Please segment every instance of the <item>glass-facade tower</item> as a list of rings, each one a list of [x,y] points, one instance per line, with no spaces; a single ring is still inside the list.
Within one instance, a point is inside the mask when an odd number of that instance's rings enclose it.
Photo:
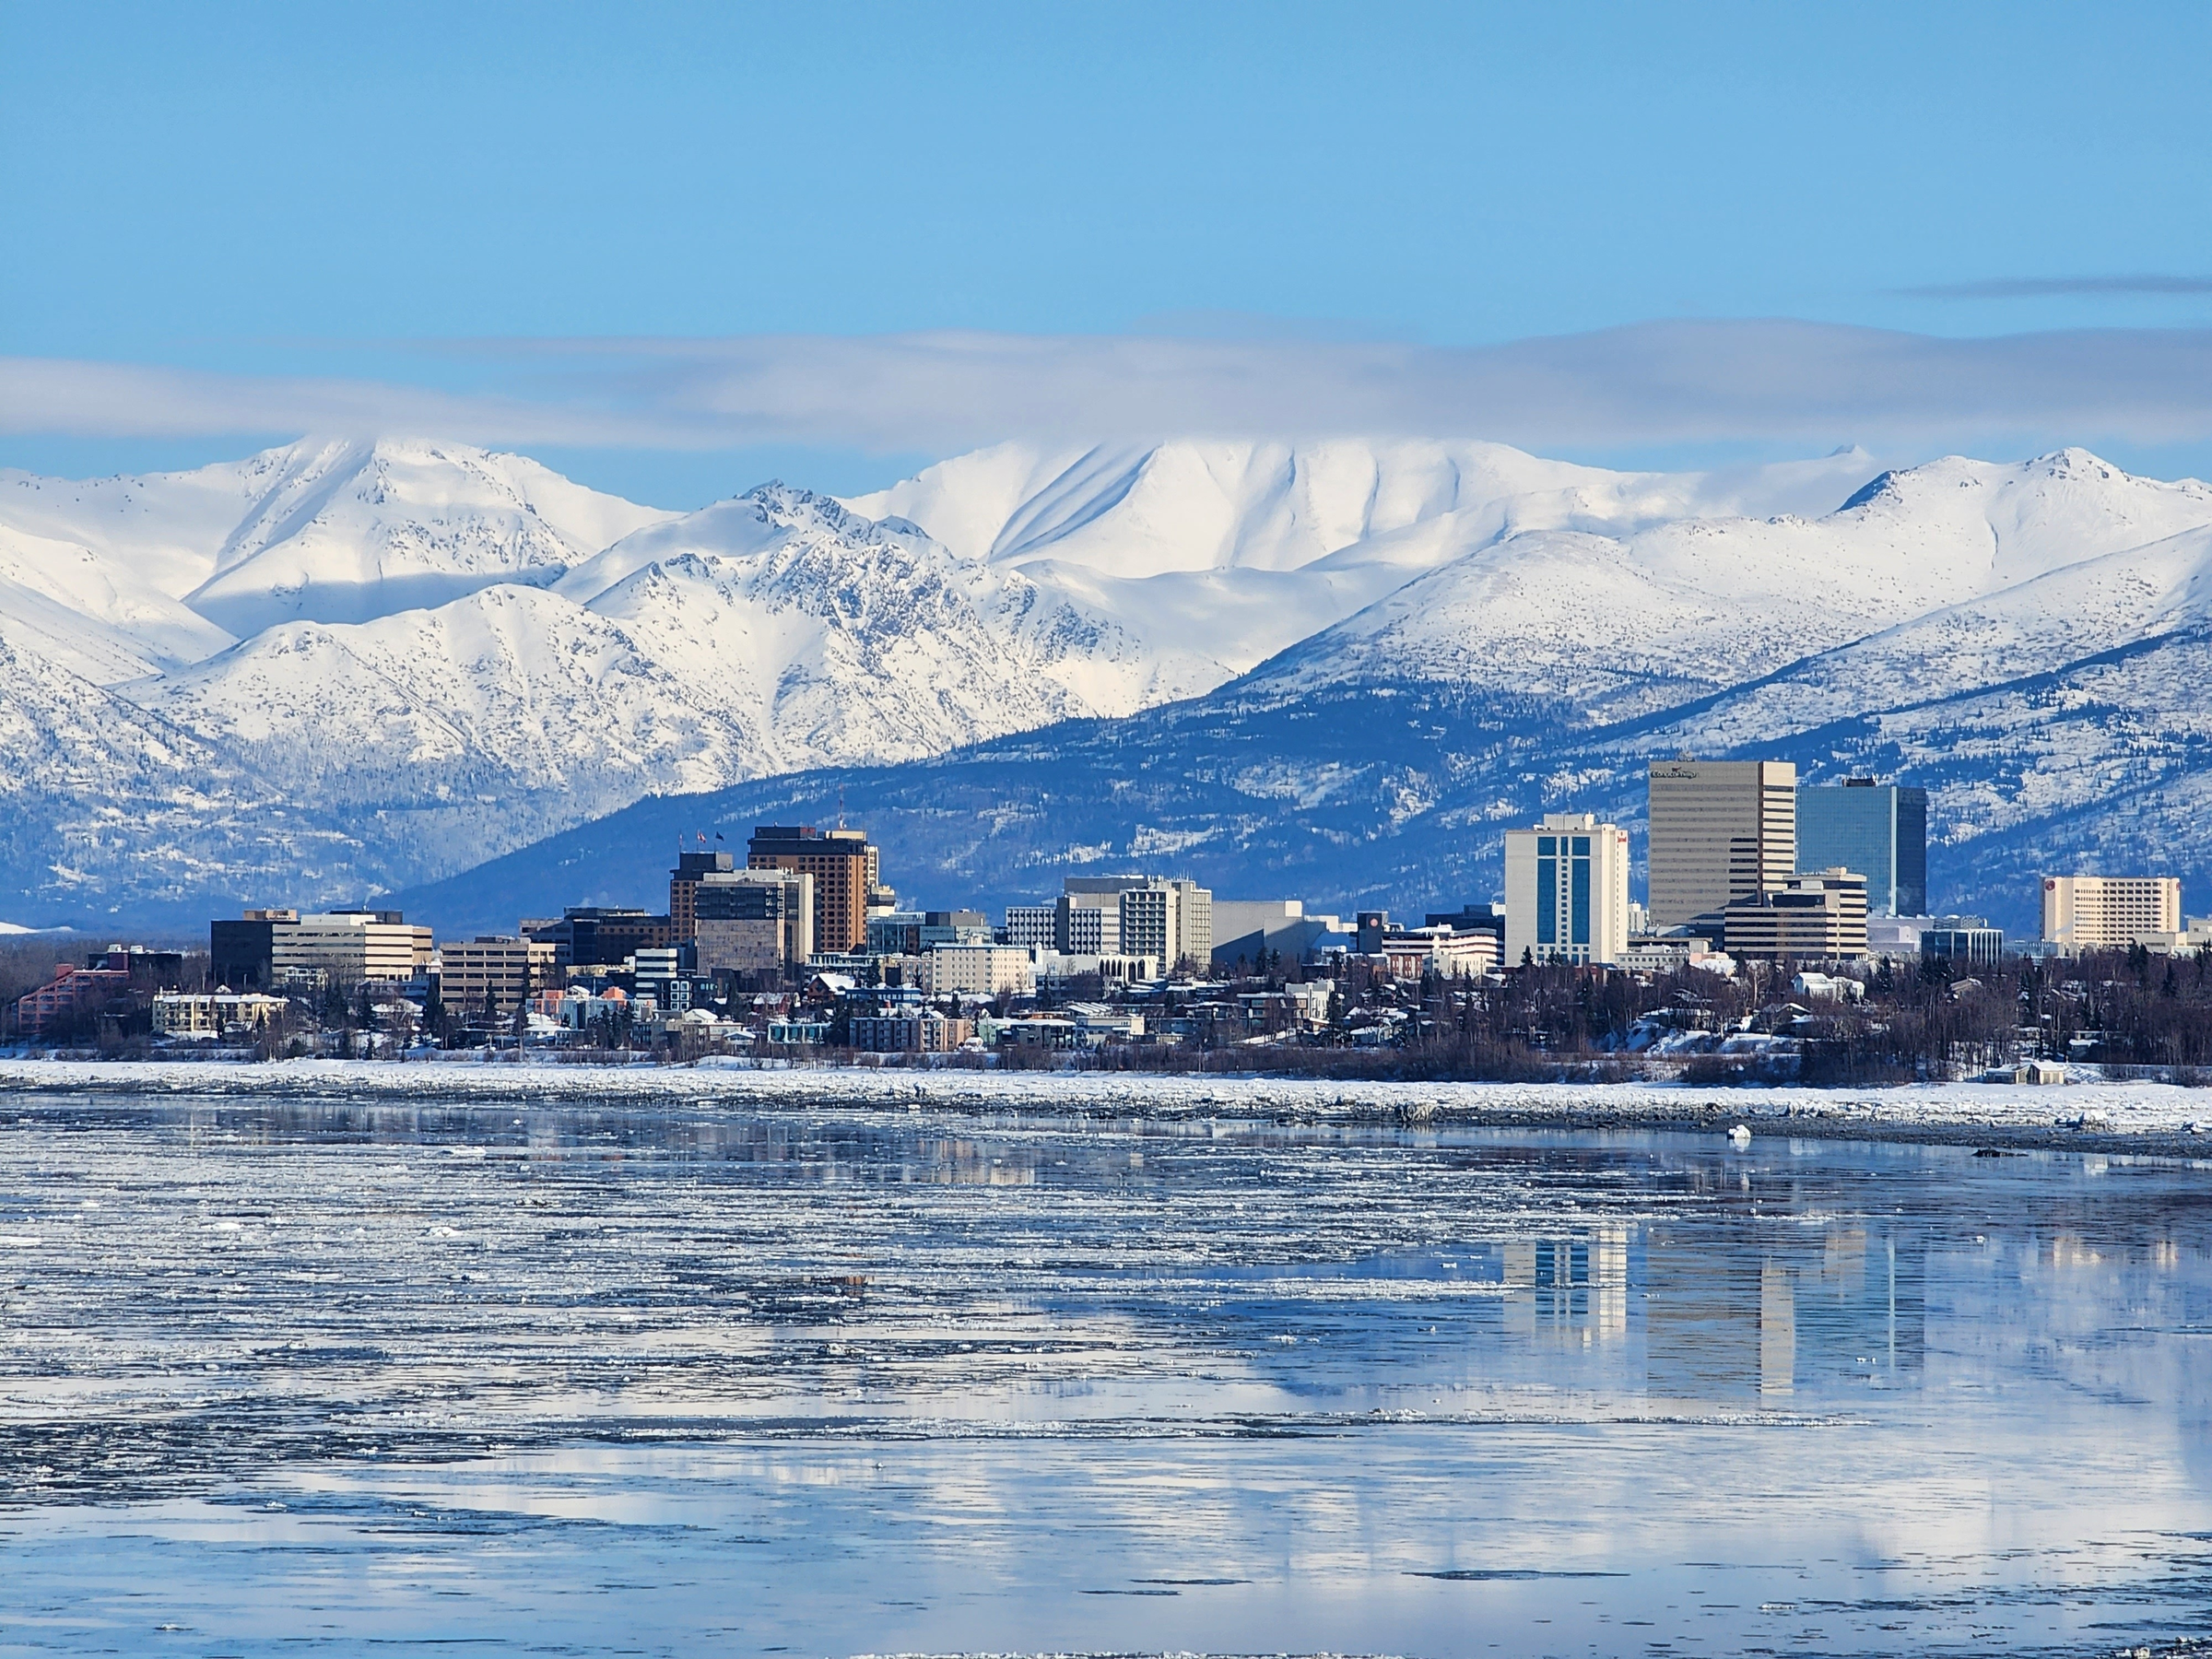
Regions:
[[[1796,865],[1800,873],[1816,873],[1839,866],[1866,876],[1870,914],[1917,915],[1927,913],[1926,851],[1927,799],[1924,789],[1880,784],[1870,779],[1849,779],[1838,785],[1800,786],[1796,793]]]

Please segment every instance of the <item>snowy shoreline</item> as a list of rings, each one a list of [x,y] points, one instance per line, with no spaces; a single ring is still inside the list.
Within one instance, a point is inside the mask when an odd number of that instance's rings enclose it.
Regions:
[[[2212,1092],[2148,1082],[2099,1082],[2048,1088],[1962,1083],[1862,1088],[1706,1088],[1643,1083],[1346,1082],[1267,1077],[817,1068],[758,1069],[710,1063],[677,1067],[422,1064],[309,1060],[257,1064],[191,1062],[118,1063],[0,1059],[0,1095],[88,1094],[143,1098],[474,1104],[721,1110],[914,1110],[979,1113],[1030,1112],[1098,1118],[1199,1119],[1253,1116],[1317,1122],[1383,1121],[1486,1127],[1666,1129],[1721,1134],[1741,1122],[1758,1134],[2166,1153],[2212,1160]]]

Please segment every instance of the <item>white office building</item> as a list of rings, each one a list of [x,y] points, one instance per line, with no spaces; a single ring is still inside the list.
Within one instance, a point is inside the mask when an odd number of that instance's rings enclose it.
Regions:
[[[1619,961],[1630,942],[1628,832],[1590,814],[1548,814],[1536,827],[1505,832],[1506,912],[1505,961],[1510,968],[1525,960],[1611,965]]]

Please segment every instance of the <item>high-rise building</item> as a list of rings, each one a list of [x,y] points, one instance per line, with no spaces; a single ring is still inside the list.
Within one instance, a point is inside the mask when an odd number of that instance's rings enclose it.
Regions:
[[[879,884],[879,853],[862,830],[839,828],[824,831],[810,826],[757,826],[747,850],[749,869],[779,869],[806,874],[813,878],[814,951],[825,953],[848,953],[863,947],[871,899]]]
[[[1927,896],[1926,864],[1927,797],[1924,789],[1877,784],[1873,778],[1853,778],[1833,785],[1800,785],[1796,791],[1796,868],[1807,872],[1840,866],[1867,875],[1870,913],[1888,916],[1924,914]]]
[[[1769,959],[1827,960],[1864,957],[1867,954],[1866,889],[1864,877],[1840,867],[1797,877],[1778,888],[1735,899],[1724,907],[1724,948],[1730,956]]]
[[[1618,962],[1628,943],[1628,832],[1590,814],[1547,814],[1538,826],[1505,833],[1505,963],[1511,967],[1528,959],[1583,964]]]
[[[692,942],[696,936],[696,893],[700,877],[710,874],[729,873],[735,869],[735,856],[728,852],[692,851],[679,853],[677,866],[670,872],[668,912],[672,940],[678,944]]]
[[[1126,875],[1119,877],[1065,877],[1060,912],[1073,928],[1080,912],[1113,911],[1119,935],[1109,944],[1100,923],[1099,946],[1088,945],[1089,922],[1084,918],[1081,942],[1072,931],[1056,947],[1065,954],[1150,957],[1170,971],[1186,958],[1204,965],[1210,960],[1213,944],[1212,891],[1186,879]]]
[[[1773,761],[1679,761],[1653,762],[1649,772],[1649,909],[1652,926],[1665,931],[1721,910],[1734,900],[1783,888],[1796,875],[1795,769],[1793,763]]]
[[[814,924],[818,910],[815,878],[810,874],[776,869],[702,871],[693,892],[696,965],[699,973],[741,972],[787,975],[805,968],[815,948]]]
[[[2044,877],[2041,886],[2041,938],[2070,949],[2126,947],[2146,935],[2181,932],[2181,896],[2178,877],[2115,877],[2077,876]]]

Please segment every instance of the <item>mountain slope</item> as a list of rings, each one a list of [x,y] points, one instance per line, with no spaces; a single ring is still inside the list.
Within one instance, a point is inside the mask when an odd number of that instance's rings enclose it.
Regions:
[[[1551,810],[1592,810],[1630,829],[1637,865],[1644,859],[1645,765],[1685,746],[1704,757],[1789,759],[1814,783],[1875,771],[1931,790],[1931,902],[1985,912],[2014,935],[2033,936],[2041,874],[2078,869],[2179,874],[2193,908],[2212,882],[2212,845],[2200,828],[2212,803],[2212,713],[2196,689],[2212,675],[2212,629],[2189,628],[2009,682],[1767,734],[1748,748],[1730,747],[1694,718],[1568,730],[1559,703],[1438,685],[1321,685],[1296,694],[1250,682],[1123,720],[1069,723],[897,768],[835,769],[762,780],[711,794],[649,800],[450,879],[403,892],[396,901],[455,927],[488,927],[560,902],[653,902],[665,885],[668,848],[679,835],[713,830],[736,841],[757,822],[819,821],[841,810],[882,846],[884,876],[911,904],[999,906],[1050,898],[1064,876],[1144,869],[1193,875],[1226,898],[1301,897],[1316,911],[1384,906],[1402,915],[1495,897],[1501,884],[1501,830]]]
[[[1146,665],[1108,629],[1045,595],[1019,574],[959,561],[909,524],[864,521],[825,497],[771,485],[624,539],[544,588],[501,583],[438,607],[349,625],[294,623],[267,629],[206,661],[124,688],[144,707],[214,743],[289,799],[386,814],[405,811],[435,843],[464,821],[481,850],[497,851],[653,794],[695,791],[836,760],[920,758],[983,736],[1090,712],[1089,693],[1124,707],[1141,700]],[[485,844],[484,807],[500,806]]]

